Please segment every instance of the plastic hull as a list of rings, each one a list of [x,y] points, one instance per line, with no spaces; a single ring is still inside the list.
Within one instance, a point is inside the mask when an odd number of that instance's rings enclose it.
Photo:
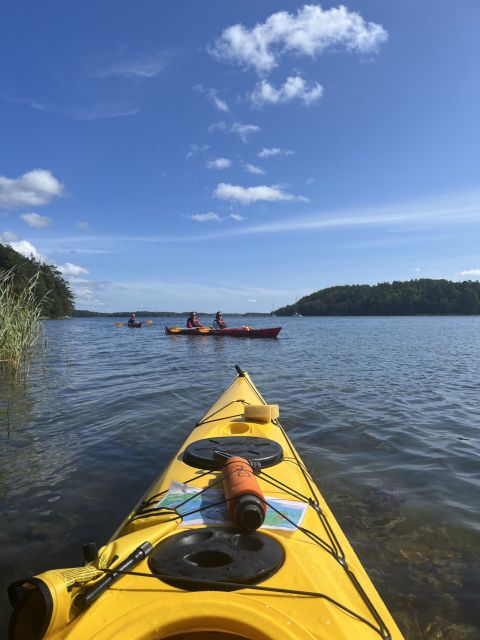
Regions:
[[[166,327],[165,331],[167,335],[190,335],[194,336],[201,335],[237,337],[248,338],[276,338],[281,330],[281,327],[276,327],[256,329],[252,328],[250,329],[241,327],[237,328],[215,329],[202,328],[198,329],[190,329],[174,327]]]

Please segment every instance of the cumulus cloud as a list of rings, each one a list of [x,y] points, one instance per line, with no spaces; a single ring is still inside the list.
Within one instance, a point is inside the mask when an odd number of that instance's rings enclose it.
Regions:
[[[194,214],[188,217],[192,220],[203,223],[204,222],[217,222],[221,220],[221,219],[219,215],[213,212],[207,212],[209,213],[198,214]]]
[[[280,148],[264,148],[258,153],[258,157],[259,157],[263,159],[268,159],[268,158],[280,155],[293,155],[294,152],[289,150],[283,150]]]
[[[244,124],[237,122],[233,123],[229,128],[224,121],[221,121],[216,123],[211,124],[208,128],[209,133],[213,133],[218,131],[222,131],[226,133],[233,133],[239,136],[241,140],[245,143],[247,143],[252,135],[258,133],[262,130],[259,126],[250,124]]]
[[[89,273],[88,269],[68,262],[63,265],[59,265],[58,268],[64,276],[70,276],[77,277],[81,275],[85,275]]]
[[[245,170],[249,173],[256,175],[263,175],[266,173],[265,172],[262,168],[252,164],[248,163],[247,163],[243,166],[245,166]]]
[[[261,128],[259,126],[248,124],[242,124],[237,122],[233,124],[231,128],[231,132],[236,134],[240,137],[243,142],[248,142],[251,136],[261,131]]]
[[[267,103],[272,104],[276,104],[290,102],[294,100],[300,100],[304,105],[309,105],[318,100],[323,94],[323,87],[317,83],[309,87],[303,78],[299,76],[291,76],[277,89],[265,79],[258,83],[251,95],[251,99],[254,105],[260,106]]]
[[[46,257],[41,254],[31,243],[25,240],[19,240],[12,242],[8,242],[9,246],[16,251],[22,255],[29,258],[33,258],[40,262],[47,262]]]
[[[10,231],[6,231],[0,234],[0,242],[7,244],[18,241],[20,239],[18,235],[15,233]]]
[[[227,127],[226,123],[223,121],[219,121],[221,122],[212,123],[208,128],[209,133],[213,133],[217,131],[226,131]]]
[[[299,200],[306,201],[307,199],[302,196],[294,196],[285,192],[280,186],[267,186],[265,185],[253,187],[245,187],[224,183],[219,183],[216,188],[213,195],[219,199],[239,202],[240,204],[247,205],[259,201],[267,201],[274,202]]]
[[[34,169],[14,180],[0,175],[0,207],[8,209],[13,209],[25,206],[39,206],[47,204],[55,197],[62,195],[63,187],[59,180],[48,170]]]
[[[202,145],[202,146],[195,144],[191,144],[187,153],[185,157],[189,159],[195,156],[208,150],[209,149],[209,145]]]
[[[234,220],[239,222],[242,221],[243,221],[247,218],[238,213],[231,213],[229,217]]]
[[[220,157],[222,158],[219,158],[215,159],[208,161],[207,161],[206,165],[208,169],[216,169],[221,170],[226,169],[230,167],[232,163],[229,159]]]
[[[379,46],[387,40],[388,34],[381,25],[365,21],[360,14],[349,10],[344,6],[323,10],[320,5],[305,5],[294,14],[283,11],[271,15],[264,23],[260,23],[249,29],[240,24],[227,27],[209,50],[218,60],[240,65],[244,68],[252,67],[258,74],[265,74],[277,67],[282,56],[288,54],[313,58],[328,50],[343,48],[347,51],[363,54],[377,51]]]
[[[457,275],[464,276],[469,276],[480,277],[480,269],[472,269],[470,270],[466,270],[459,272],[459,274]]]
[[[33,213],[26,213],[21,215],[20,218],[26,222],[30,226],[34,228],[44,228],[50,225],[51,221],[49,217],[40,215],[32,212]]]

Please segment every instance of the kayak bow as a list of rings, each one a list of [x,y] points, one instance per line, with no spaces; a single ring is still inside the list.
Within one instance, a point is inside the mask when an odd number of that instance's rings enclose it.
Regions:
[[[203,416],[163,474],[154,483],[103,548],[86,547],[86,566],[75,569],[52,570],[9,586],[9,597],[15,609],[11,623],[10,638],[86,640],[120,638],[131,640],[242,640],[401,640],[401,634],[278,420],[278,406],[267,404],[246,372],[237,367],[238,376]],[[22,635],[27,628],[36,630],[32,635]]]

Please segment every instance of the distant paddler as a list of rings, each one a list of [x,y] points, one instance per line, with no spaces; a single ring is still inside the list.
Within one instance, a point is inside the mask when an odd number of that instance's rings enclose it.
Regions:
[[[128,326],[133,326],[137,324],[138,324],[137,318],[135,313],[132,313],[128,321]]]
[[[226,322],[224,320],[221,311],[217,311],[215,318],[212,325],[212,329],[223,329],[227,328]]]
[[[187,320],[186,327],[189,329],[200,328],[203,326],[198,319],[196,312],[192,311],[189,316]]]

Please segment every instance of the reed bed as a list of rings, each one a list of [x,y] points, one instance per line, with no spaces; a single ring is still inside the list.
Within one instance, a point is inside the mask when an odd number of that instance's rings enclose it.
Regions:
[[[27,280],[23,288],[18,292],[14,287],[14,269],[6,271],[0,271],[0,365],[4,373],[8,371],[16,378],[27,379],[31,353],[36,344],[40,342],[42,335],[42,327],[41,323],[43,299],[39,301],[34,294],[38,282],[39,272]]]

